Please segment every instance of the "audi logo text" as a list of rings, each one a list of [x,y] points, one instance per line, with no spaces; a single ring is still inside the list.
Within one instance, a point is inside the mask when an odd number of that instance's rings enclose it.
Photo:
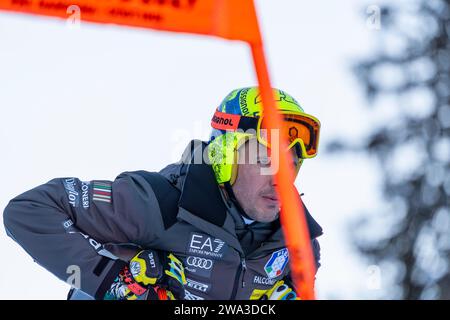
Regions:
[[[189,256],[186,261],[189,266],[195,267],[207,270],[211,269],[213,265],[213,261],[209,259],[191,256]]]

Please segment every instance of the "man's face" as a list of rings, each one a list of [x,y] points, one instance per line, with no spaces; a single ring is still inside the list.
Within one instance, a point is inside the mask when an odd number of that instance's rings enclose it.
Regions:
[[[274,172],[269,173],[270,163],[266,147],[258,143],[257,148],[251,147],[248,141],[238,150],[239,158],[237,176],[232,188],[238,201],[248,216],[252,219],[261,222],[270,222],[277,219],[280,208],[280,203],[275,190]],[[298,159],[294,156],[294,165],[298,163]]]

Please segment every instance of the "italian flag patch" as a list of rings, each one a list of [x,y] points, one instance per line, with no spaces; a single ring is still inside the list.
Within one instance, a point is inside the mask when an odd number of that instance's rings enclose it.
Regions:
[[[93,201],[97,201],[111,203],[112,197],[112,189],[111,182],[94,181],[93,184],[93,195],[92,199]]]

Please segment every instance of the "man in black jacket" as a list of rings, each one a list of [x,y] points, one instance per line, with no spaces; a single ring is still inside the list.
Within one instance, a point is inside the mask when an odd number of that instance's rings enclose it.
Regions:
[[[41,265],[62,280],[67,280],[69,270],[79,270],[78,281],[71,284],[77,288],[71,292],[71,298],[122,299],[289,299],[296,299],[290,280],[289,255],[286,248],[279,220],[280,203],[275,192],[274,172],[270,160],[270,136],[266,132],[258,88],[252,87],[232,91],[218,107],[211,121],[213,129],[209,142],[193,140],[186,149],[180,162],[168,166],[158,173],[142,171],[124,172],[113,181],[96,180],[85,182],[75,178],[58,178],[24,193],[10,201],[4,212],[4,222],[8,235],[16,241]],[[296,100],[282,90],[273,90],[284,121],[279,136],[289,140],[289,151],[297,172],[305,158],[314,157],[317,152],[320,124],[316,118],[305,113]],[[320,249],[316,238],[322,234],[322,229],[305,208],[317,268],[319,264]]]

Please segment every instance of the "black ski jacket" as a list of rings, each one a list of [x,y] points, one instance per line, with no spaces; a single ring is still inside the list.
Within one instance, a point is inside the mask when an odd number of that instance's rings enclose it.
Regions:
[[[246,226],[233,205],[226,200],[216,182],[212,168],[207,164],[191,164],[192,156],[204,150],[205,144],[196,140],[190,143],[181,162],[170,165],[158,173],[139,171],[122,173],[114,181],[96,180],[85,182],[75,178],[57,178],[22,194],[13,199],[4,210],[4,222],[8,235],[23,247],[35,261],[62,280],[79,287],[73,298],[84,296],[101,300],[119,272],[138,251],[148,248],[172,252],[183,261],[187,279],[185,299],[257,299],[278,280],[289,278],[289,258],[279,221],[269,224],[258,223]],[[322,234],[322,229],[305,209],[317,267],[319,263],[320,249],[316,238]],[[74,270],[79,270],[79,278],[74,280]]]

